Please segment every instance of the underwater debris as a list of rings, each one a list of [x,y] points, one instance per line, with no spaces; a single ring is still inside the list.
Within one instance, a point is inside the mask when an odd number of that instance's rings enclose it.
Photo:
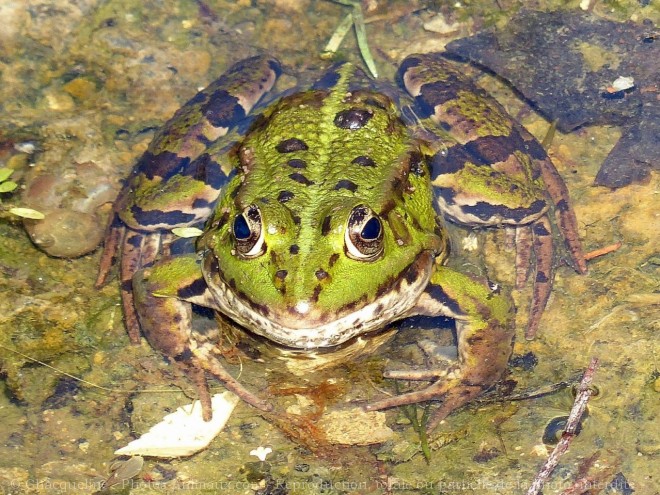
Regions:
[[[211,421],[205,422],[202,417],[202,407],[199,401],[180,407],[173,413],[166,415],[161,422],[150,428],[148,432],[119,450],[115,451],[115,455],[140,455],[169,458],[174,457],[189,456],[206,448],[224,427],[239,400],[237,396],[230,392],[213,395],[212,400],[213,417]]]

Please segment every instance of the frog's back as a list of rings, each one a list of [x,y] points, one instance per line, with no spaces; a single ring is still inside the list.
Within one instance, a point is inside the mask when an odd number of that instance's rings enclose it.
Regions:
[[[378,211],[386,208],[387,199],[400,189],[413,161],[420,159],[408,131],[400,118],[397,107],[390,97],[372,89],[369,80],[359,71],[348,63],[324,75],[311,89],[285,97],[266,109],[246,138],[240,151],[241,170],[247,175],[240,194],[251,199],[265,197],[284,203],[291,211],[318,217],[313,210],[347,198],[358,198]]]

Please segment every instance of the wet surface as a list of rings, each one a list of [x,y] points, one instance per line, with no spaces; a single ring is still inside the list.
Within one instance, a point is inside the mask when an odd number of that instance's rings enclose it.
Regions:
[[[454,41],[447,46],[447,52],[482,65],[508,81],[551,121],[556,120],[558,129],[566,134],[586,125],[614,125],[623,127],[623,134],[604,162],[595,180],[596,185],[618,187],[648,180],[650,171],[658,168],[660,161],[660,119],[659,106],[660,58],[659,31],[650,18],[638,23],[622,23],[600,18],[592,14],[578,11],[543,12],[523,11],[502,29],[485,31],[471,37]],[[632,77],[635,85],[617,91],[611,84],[620,77]]]
[[[0,7],[3,16],[0,100],[0,159],[13,169],[24,194],[43,177],[55,176],[66,202],[55,206],[77,211],[82,202],[103,226],[104,207],[84,200],[102,184],[119,185],[158,127],[188,98],[237,59],[269,50],[288,65],[282,87],[294,86],[298,70],[305,76],[328,63],[316,57],[346,11],[329,2],[100,2],[92,1],[13,2]],[[522,494],[549,453],[543,437],[552,421],[567,415],[574,399],[570,387],[529,400],[480,403],[450,416],[430,437],[431,460],[426,463],[409,420],[400,409],[386,412],[383,432],[390,436],[373,445],[346,446],[327,433],[327,423],[355,405],[396,391],[391,381],[381,379],[382,368],[424,359],[424,350],[438,341],[443,355],[451,355],[451,331],[422,330],[411,324],[374,351],[328,367],[301,368],[309,359],[299,359],[293,368],[271,348],[228,331],[222,349],[231,373],[254,390],[270,396],[277,403],[276,415],[265,416],[240,403],[224,432],[206,450],[190,458],[167,460],[147,458],[141,473],[127,486],[114,485],[112,493],[161,493],[184,489],[190,493],[386,493],[518,493]],[[19,222],[3,216],[0,225],[0,362],[2,378],[0,445],[0,487],[10,494],[93,493],[110,475],[114,452],[194,396],[194,387],[179,371],[145,344],[130,346],[123,326],[117,283],[94,290],[99,251],[70,260],[46,255],[35,247]],[[589,403],[589,416],[543,493],[558,494],[584,472],[602,484],[605,493],[652,493],[658,478],[657,458],[660,446],[657,430],[660,384],[657,366],[659,243],[657,208],[658,172],[650,172],[645,182],[614,190],[591,184],[622,131],[598,125],[555,136],[549,150],[571,193],[587,251],[622,241],[620,250],[591,261],[586,277],[560,267],[537,340],[528,343],[523,337],[530,288],[514,293],[518,307],[515,361],[499,395],[536,390],[579,376],[593,355],[601,359],[594,383],[601,393]],[[412,51],[439,51],[447,42],[495,25],[502,26],[514,15],[503,2],[433,9],[424,5],[378,3],[379,9],[366,15],[369,40],[384,78],[391,77],[397,62]],[[513,286],[513,253],[505,250],[503,232],[479,233],[477,251],[463,250],[464,231],[454,230],[452,265]],[[540,139],[550,126],[496,79],[480,76],[479,81]],[[596,3],[593,15],[613,21],[641,23],[644,18],[658,16],[657,6],[621,1],[617,11]],[[92,164],[99,181],[83,181],[79,173],[83,164]],[[353,39],[342,46],[343,54],[360,63]],[[249,453],[260,446],[273,448],[263,461]],[[21,193],[1,196],[3,204],[21,204]],[[63,234],[53,223],[50,233]],[[435,32],[424,29],[432,20]],[[604,488],[614,480],[618,488]]]

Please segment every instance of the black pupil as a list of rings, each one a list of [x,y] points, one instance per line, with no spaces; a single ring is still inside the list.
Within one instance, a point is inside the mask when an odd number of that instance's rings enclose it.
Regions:
[[[374,240],[378,238],[380,234],[381,227],[380,222],[376,217],[372,217],[364,226],[361,232],[362,239],[367,240]]]
[[[244,240],[250,237],[251,232],[248,224],[243,214],[236,216],[234,223],[233,230],[235,238],[240,240]]]

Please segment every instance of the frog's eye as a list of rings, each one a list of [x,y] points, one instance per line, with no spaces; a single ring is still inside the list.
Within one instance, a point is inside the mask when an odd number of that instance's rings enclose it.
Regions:
[[[261,255],[265,251],[264,230],[262,227],[262,222],[260,210],[256,205],[250,205],[240,214],[235,217],[232,227],[232,231],[235,241],[235,247],[238,254],[244,258],[252,258]]]
[[[359,205],[353,209],[349,217],[347,228],[345,234],[345,242],[347,255],[353,259],[363,261],[371,261],[377,258],[383,252],[383,228],[380,218],[369,208],[363,205]]]

